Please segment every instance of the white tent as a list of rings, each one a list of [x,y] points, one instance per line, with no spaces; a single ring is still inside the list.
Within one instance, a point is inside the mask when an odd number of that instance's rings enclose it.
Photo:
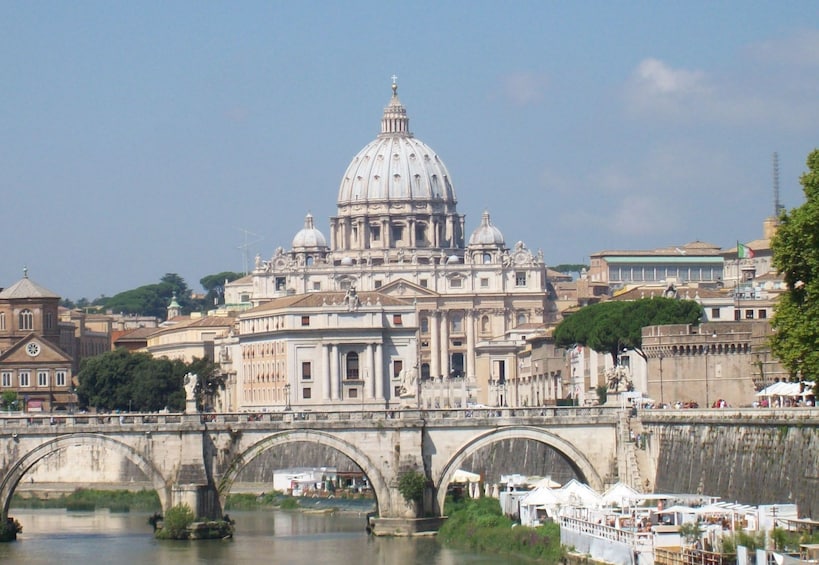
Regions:
[[[561,499],[567,504],[579,507],[591,507],[589,508],[599,507],[601,503],[601,496],[586,484],[581,483],[574,478],[559,489],[555,489]]]
[[[559,488],[561,484],[551,479],[551,477],[546,477],[534,482],[533,487],[536,488],[546,488],[550,489]]]
[[[521,524],[525,526],[535,526],[540,525],[544,517],[555,518],[558,510],[562,504],[562,500],[556,489],[545,487],[539,487],[527,494],[524,498],[520,500],[519,509]]]
[[[793,400],[799,398],[803,400],[813,396],[813,392],[814,382],[778,382],[770,385],[764,389],[756,393],[756,396],[771,401],[776,398],[785,398]]]
[[[479,483],[481,479],[480,475],[475,473],[470,472],[463,469],[459,469],[452,475],[451,483],[459,483],[463,484],[474,483]]]
[[[644,496],[635,489],[624,483],[618,482],[607,490],[602,496],[601,501],[602,505],[624,507],[633,505],[637,501],[642,499]]]

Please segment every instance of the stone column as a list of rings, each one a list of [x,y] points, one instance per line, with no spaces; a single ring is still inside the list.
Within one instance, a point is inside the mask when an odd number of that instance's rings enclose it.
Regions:
[[[475,367],[476,363],[475,346],[475,324],[476,314],[474,310],[467,310],[465,313],[466,335],[467,342],[466,369],[467,382],[474,382],[476,379],[476,374]]]
[[[330,352],[327,344],[323,344],[321,348],[323,374],[322,400],[329,400],[331,397],[332,386],[330,362]]]
[[[366,350],[366,365],[368,369],[365,379],[364,386],[365,390],[364,399],[370,399],[374,398],[375,361],[374,350],[374,344],[368,344]]]
[[[384,388],[385,374],[384,376],[383,349],[382,344],[378,343],[375,346],[375,398],[380,401],[385,400]]]
[[[441,335],[440,344],[441,375],[448,379],[449,376],[449,331],[448,320],[449,320],[447,311],[441,311],[440,320]]]
[[[330,364],[331,387],[330,388],[331,400],[337,401],[340,397],[340,376],[339,357],[338,346],[334,343],[331,347]]]
[[[429,311],[430,343],[430,377],[433,378],[440,376],[440,347],[439,328],[438,311]]]

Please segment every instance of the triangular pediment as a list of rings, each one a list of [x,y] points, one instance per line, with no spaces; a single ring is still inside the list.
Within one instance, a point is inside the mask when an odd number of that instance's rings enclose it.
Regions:
[[[405,279],[398,279],[382,286],[378,291],[379,293],[397,298],[407,299],[411,299],[415,297],[437,297],[439,294],[427,288],[418,285]]]
[[[0,363],[4,364],[27,365],[50,365],[54,364],[65,365],[70,365],[72,361],[71,357],[51,342],[41,337],[34,333],[31,333],[19,341],[1,355],[0,356]]]

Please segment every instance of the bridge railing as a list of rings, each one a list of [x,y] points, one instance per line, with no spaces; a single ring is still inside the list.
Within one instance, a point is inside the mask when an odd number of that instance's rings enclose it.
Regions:
[[[145,425],[166,426],[200,424],[234,424],[241,425],[268,424],[300,426],[311,423],[336,422],[345,423],[400,420],[405,421],[430,420],[439,421],[466,422],[482,419],[513,420],[537,423],[563,419],[614,418],[618,412],[617,407],[547,407],[527,408],[489,407],[450,409],[376,409],[354,410],[295,410],[268,412],[203,413],[110,413],[100,414],[84,413],[62,414],[30,413],[0,413],[0,429],[18,428],[83,427]]]

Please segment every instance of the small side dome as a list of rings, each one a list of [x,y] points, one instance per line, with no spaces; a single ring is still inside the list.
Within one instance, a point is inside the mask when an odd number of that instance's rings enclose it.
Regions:
[[[481,224],[472,234],[469,240],[469,246],[503,246],[505,243],[503,235],[500,230],[491,223],[490,216],[488,211],[484,211],[482,217]]]
[[[459,263],[461,258],[457,255],[454,254],[450,256],[447,259],[446,263],[448,264],[452,264]]]
[[[344,256],[341,260],[341,265],[345,266],[349,266],[353,265],[353,259],[349,256]]]
[[[305,219],[304,228],[299,231],[295,236],[292,242],[292,249],[314,249],[327,247],[325,236],[317,229],[314,226],[313,218],[312,214],[308,213]]]

